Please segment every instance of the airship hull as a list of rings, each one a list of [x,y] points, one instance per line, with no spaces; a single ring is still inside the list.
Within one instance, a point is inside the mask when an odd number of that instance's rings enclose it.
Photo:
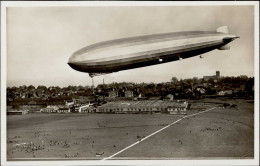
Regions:
[[[102,62],[86,63],[80,63],[70,64],[70,66],[74,69],[78,71],[92,73],[90,72],[97,73],[108,73],[131,69],[136,68],[148,66],[165,63],[178,60],[187,58],[195,56],[211,51],[220,47],[224,44],[220,43],[219,43],[218,44],[201,48],[199,48],[188,50],[187,49],[183,50],[181,49],[177,51],[171,51],[160,53],[152,54],[141,56],[134,58],[127,58],[120,60],[114,60]],[[162,61],[159,60],[162,59]]]
[[[136,68],[159,64],[170,62],[191,57],[205,53],[224,46],[235,38],[235,36],[217,32],[176,32],[174,33],[160,34],[129,38],[120,39],[103,42],[88,46],[74,53],[69,60],[69,65],[75,70],[92,74],[99,73],[103,74]]]

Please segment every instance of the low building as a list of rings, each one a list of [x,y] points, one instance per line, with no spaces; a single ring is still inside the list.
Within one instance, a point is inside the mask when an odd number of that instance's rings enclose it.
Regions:
[[[118,92],[113,90],[114,91],[109,91],[108,93],[110,98],[114,98],[118,97]]]
[[[216,80],[218,78],[215,76],[205,76],[202,78],[206,81],[209,81],[211,79]]]
[[[226,95],[232,95],[233,91],[231,90],[226,90],[224,91]]]
[[[72,100],[66,100],[65,103],[66,106],[71,107],[74,105],[74,101]]]
[[[37,105],[37,102],[35,101],[30,101],[29,100],[28,105]]]
[[[27,109],[31,112],[36,112],[40,110],[42,108],[46,107],[46,105],[44,104],[37,104],[36,102],[32,101],[28,102],[27,104],[23,104],[18,107],[21,109],[25,109],[26,110]]]
[[[60,109],[59,108],[58,106],[48,106],[45,108],[43,108],[39,111],[42,113],[58,113],[56,112]]]
[[[204,87],[200,86],[199,86],[195,88],[195,91],[203,95],[204,94],[206,94],[206,89]]]
[[[92,111],[92,107],[89,107],[93,105],[90,104],[87,104],[79,106],[78,111],[80,113],[88,113]]]
[[[218,93],[219,96],[224,96],[225,94],[225,92],[223,91],[221,91],[219,92]]]
[[[209,79],[218,80],[220,77],[220,71],[216,71],[216,75],[210,76],[205,76],[202,78],[206,81],[211,80]]]
[[[29,113],[29,110],[8,110],[7,113],[7,115],[24,115]]]
[[[126,90],[125,93],[125,97],[130,97],[128,98],[133,97],[133,91],[129,90]]]
[[[232,95],[233,91],[232,93],[232,90],[223,90],[219,92],[218,93],[219,96]]]
[[[60,107],[57,111],[57,113],[70,113],[71,112],[69,107]]]
[[[174,97],[172,94],[168,94],[166,97],[165,96],[163,100],[166,101],[173,101]]]
[[[18,106],[22,109],[30,109],[28,110],[33,109],[38,109],[42,108],[42,105],[30,105],[26,104],[24,105],[23,105]]]
[[[186,114],[184,115],[188,114],[186,112],[186,108],[187,108],[186,104],[181,104],[178,106],[174,106],[176,107],[170,106],[168,107],[167,111],[171,114]]]
[[[144,100],[140,101],[123,101],[109,102],[103,105],[98,107],[96,111],[100,113],[143,113],[162,112],[174,114],[175,113],[176,114],[185,112],[188,105],[186,101],[174,101],[176,102],[171,101],[153,100]]]

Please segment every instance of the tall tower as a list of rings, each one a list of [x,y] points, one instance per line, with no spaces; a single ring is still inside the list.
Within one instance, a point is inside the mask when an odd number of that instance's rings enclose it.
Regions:
[[[220,77],[220,71],[216,71],[216,78],[219,79]]]

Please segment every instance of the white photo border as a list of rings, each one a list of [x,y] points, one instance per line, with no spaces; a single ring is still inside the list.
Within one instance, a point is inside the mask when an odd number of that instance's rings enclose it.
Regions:
[[[6,1],[1,3],[1,165],[170,165],[174,164],[181,165],[258,165],[259,163],[259,1],[210,1],[212,2],[206,1],[195,2],[189,1],[182,1],[176,2],[164,1],[158,2],[160,1],[144,1],[140,2],[136,1],[125,1],[127,2],[119,1],[103,1],[55,1]],[[6,36],[7,32],[6,25],[6,11],[7,7],[63,7],[92,6],[161,6],[220,6],[249,5],[254,5],[254,32],[255,36],[254,43],[254,75],[255,79],[254,118],[254,159],[229,159],[209,160],[205,159],[201,160],[126,160],[108,160],[104,161],[88,160],[73,160],[51,161],[7,161],[6,154],[6,84],[6,62],[7,48],[6,43],[7,38]]]

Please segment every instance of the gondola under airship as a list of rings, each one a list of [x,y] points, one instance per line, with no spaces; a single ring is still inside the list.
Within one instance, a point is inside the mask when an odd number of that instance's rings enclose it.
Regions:
[[[125,38],[101,42],[83,48],[73,53],[73,54],[69,59],[68,64],[74,69],[78,71],[89,73],[90,77],[130,69],[164,63],[178,60],[188,58],[208,52],[216,49],[223,50],[227,50],[230,48],[227,44],[239,37],[229,34],[227,26],[219,27],[219,28],[215,31],[194,31],[178,32],[158,34]]]

